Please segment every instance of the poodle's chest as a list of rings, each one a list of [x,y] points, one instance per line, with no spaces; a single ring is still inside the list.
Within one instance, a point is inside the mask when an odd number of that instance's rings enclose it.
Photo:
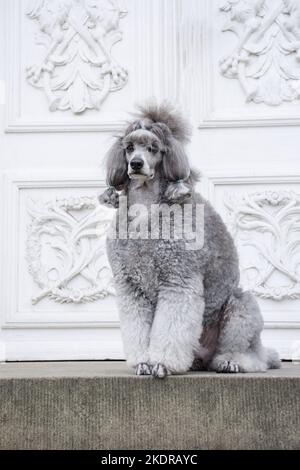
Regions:
[[[134,270],[143,272],[146,276],[146,273],[158,272],[165,255],[164,250],[160,243],[155,241],[135,240],[128,240],[124,241],[115,241],[115,245],[113,249],[118,256],[124,267],[124,269],[126,266],[131,274]]]
[[[115,249],[115,255],[117,255],[119,268],[117,273],[114,269],[114,276],[119,275],[123,276],[129,280],[131,284],[135,285],[144,292],[148,294],[153,293],[157,290],[159,284],[160,272],[160,264],[158,261],[159,256],[156,250],[150,244],[130,243],[125,243],[121,244],[117,243]]]
[[[129,279],[133,283],[139,286],[145,292],[156,290],[162,282],[177,274],[181,275],[184,270],[189,269],[182,257],[182,250],[179,249],[178,245],[161,241],[148,241],[128,240],[130,241],[115,240],[113,244],[109,248],[112,267],[115,276],[121,275]]]

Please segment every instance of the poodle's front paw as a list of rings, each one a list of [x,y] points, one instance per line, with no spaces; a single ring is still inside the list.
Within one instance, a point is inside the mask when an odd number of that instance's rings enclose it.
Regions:
[[[238,373],[240,372],[240,368],[238,364],[232,361],[224,361],[219,363],[217,369],[217,373]]]
[[[139,376],[151,375],[152,369],[150,365],[146,363],[139,363],[136,367],[135,373]]]
[[[152,368],[152,376],[156,378],[163,379],[167,377],[167,376],[171,374],[170,370],[167,369],[163,364],[157,363]]]

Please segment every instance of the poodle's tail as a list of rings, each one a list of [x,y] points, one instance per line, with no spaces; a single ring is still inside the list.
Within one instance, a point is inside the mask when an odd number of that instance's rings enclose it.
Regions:
[[[268,369],[277,369],[281,368],[281,362],[278,352],[273,349],[269,348],[265,348],[265,352],[267,361],[267,365]]]

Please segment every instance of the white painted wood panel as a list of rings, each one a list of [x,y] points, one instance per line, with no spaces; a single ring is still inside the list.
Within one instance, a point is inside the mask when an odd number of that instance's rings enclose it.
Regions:
[[[299,59],[300,1],[293,0],[0,0],[0,101],[1,241],[0,360],[118,359],[123,357],[116,303],[101,236],[112,213],[98,206],[96,197],[104,185],[103,157],[112,139],[138,101],[153,97],[170,99],[180,104],[192,121],[194,132],[189,151],[192,164],[203,172],[199,188],[218,210],[234,236],[240,253],[243,286],[253,290],[261,306],[265,321],[264,342],[279,348],[282,358],[300,358],[300,132],[300,63]],[[87,237],[86,227],[91,222],[92,237]]]

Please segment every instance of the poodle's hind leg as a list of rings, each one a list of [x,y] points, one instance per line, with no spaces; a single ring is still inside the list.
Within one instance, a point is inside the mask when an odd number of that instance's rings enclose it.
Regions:
[[[229,298],[225,311],[216,352],[210,364],[210,369],[222,373],[253,372],[263,372],[271,368],[280,368],[280,361],[278,355],[275,351],[266,348],[262,346],[260,335],[263,328],[263,321],[258,304],[253,296],[250,292],[243,292],[239,290]]]

